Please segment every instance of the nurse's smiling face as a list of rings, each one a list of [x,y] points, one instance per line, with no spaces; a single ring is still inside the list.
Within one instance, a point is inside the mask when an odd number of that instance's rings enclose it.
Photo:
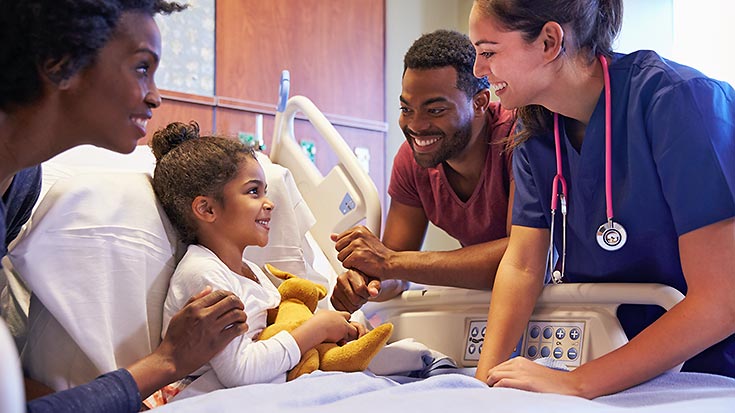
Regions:
[[[477,55],[474,68],[474,74],[478,77],[486,76],[493,90],[505,108],[511,109],[532,104],[541,104],[541,96],[553,77],[548,70],[544,70],[544,45],[540,37],[531,41],[524,39],[521,32],[515,31],[508,31],[498,24],[496,19],[481,12],[475,3],[472,9],[469,20],[469,37],[475,48]]]
[[[472,136],[473,100],[468,98],[466,93],[456,87],[457,81],[457,71],[451,66],[434,69],[407,69],[403,75],[399,124],[412,150],[417,163],[423,167],[433,167],[458,155],[468,146]]]

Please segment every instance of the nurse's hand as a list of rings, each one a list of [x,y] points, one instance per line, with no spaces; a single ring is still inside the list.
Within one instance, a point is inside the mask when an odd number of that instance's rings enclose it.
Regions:
[[[504,387],[536,392],[581,396],[580,386],[574,373],[554,369],[544,366],[522,357],[515,357],[490,369],[488,373],[487,384],[493,387]]]
[[[331,302],[335,309],[352,313],[357,310],[369,300],[378,296],[381,291],[381,284],[380,280],[374,279],[370,279],[366,276],[354,270],[349,270],[338,276],[331,298]]]
[[[370,230],[363,226],[357,226],[346,231],[341,234],[332,234],[331,238],[335,243],[335,247],[338,252],[338,258],[342,263],[345,268],[354,269],[372,278],[385,280],[386,266],[396,252],[386,247]]]

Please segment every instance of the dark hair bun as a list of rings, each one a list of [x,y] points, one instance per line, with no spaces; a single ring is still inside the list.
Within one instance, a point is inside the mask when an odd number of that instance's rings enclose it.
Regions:
[[[150,146],[157,161],[159,161],[170,151],[184,142],[190,140],[199,138],[199,126],[197,122],[193,121],[187,124],[180,122],[174,122],[167,125],[166,127],[155,132],[150,142]]]

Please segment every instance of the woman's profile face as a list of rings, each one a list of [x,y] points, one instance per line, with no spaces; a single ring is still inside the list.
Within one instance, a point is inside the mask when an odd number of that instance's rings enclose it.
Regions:
[[[161,44],[160,33],[152,16],[139,12],[124,12],[110,39],[91,64],[69,79],[69,87],[62,95],[62,99],[66,99],[64,116],[70,117],[79,133],[74,144],[87,143],[123,153],[131,152],[146,133],[146,124],[152,115],[152,109],[160,105],[160,96],[154,81],[154,76],[161,54]]]
[[[469,20],[469,37],[476,50],[476,57],[474,69],[475,76],[479,77],[486,76],[491,85],[491,89],[498,97],[504,107],[510,109],[531,104],[540,104],[540,95],[544,89],[549,75],[543,69],[543,55],[544,47],[543,40],[539,38],[530,42],[524,39],[521,32],[506,30],[494,17],[486,15],[475,4],[472,9]]]

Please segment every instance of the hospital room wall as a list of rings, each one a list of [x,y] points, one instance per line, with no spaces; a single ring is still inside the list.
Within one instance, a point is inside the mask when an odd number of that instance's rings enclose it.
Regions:
[[[384,58],[385,0],[353,0],[347,1],[319,0],[189,0],[190,10],[160,19],[183,19],[167,26],[176,34],[162,28],[164,63],[171,63],[207,36],[212,45],[203,47],[201,54],[190,53],[179,66],[181,81],[162,85],[163,105],[156,110],[148,128],[149,134],[142,143],[158,128],[172,121],[197,120],[203,131],[235,136],[240,133],[255,134],[258,115],[262,115],[262,131],[267,153],[270,149],[281,70],[289,70],[291,81],[290,96],[303,95],[312,100],[335,126],[351,148],[366,148],[370,156],[365,164],[379,192],[385,194],[385,133]],[[297,139],[315,147],[315,164],[324,174],[337,162],[336,157],[308,122],[298,117],[295,126]],[[190,87],[192,73],[183,73],[193,67],[200,69],[209,53],[213,55],[210,93],[206,88]],[[157,80],[171,79],[171,73],[157,73]],[[209,14],[204,16],[196,14],[208,10]]]

